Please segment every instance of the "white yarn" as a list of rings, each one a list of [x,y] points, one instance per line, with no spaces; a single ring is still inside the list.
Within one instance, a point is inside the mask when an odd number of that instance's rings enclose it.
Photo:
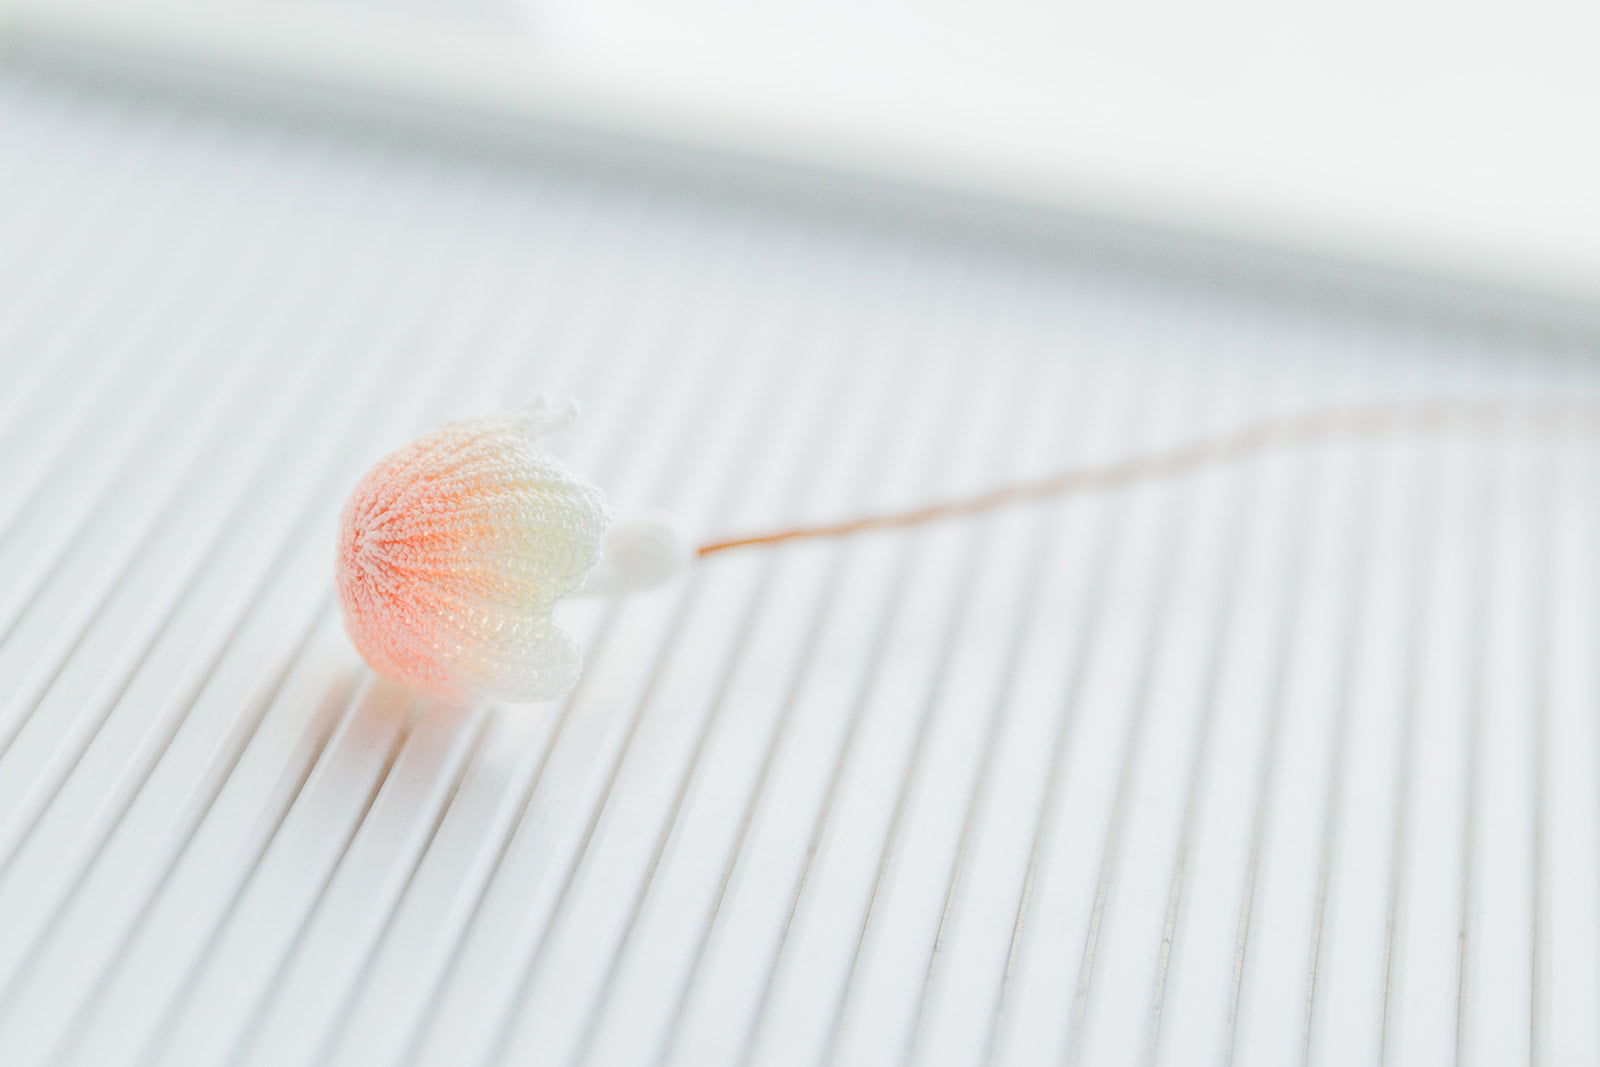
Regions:
[[[605,595],[644,590],[664,584],[684,569],[692,557],[692,547],[688,537],[674,519],[662,514],[640,514],[615,519],[603,535],[599,562],[591,572],[580,593],[591,595]]]

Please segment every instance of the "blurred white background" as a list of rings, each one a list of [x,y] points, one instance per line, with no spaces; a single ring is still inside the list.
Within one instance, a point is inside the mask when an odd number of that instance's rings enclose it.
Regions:
[[[511,3],[506,0],[343,0],[17,0],[13,36],[22,46],[138,58],[168,73],[187,65],[210,72],[256,73],[641,140],[809,167],[1093,219],[1109,220],[1591,301],[1600,297],[1600,63],[1600,8],[1562,0],[1523,3],[1185,4],[1164,0],[1123,4],[958,0],[935,3],[734,3],[715,0]]]

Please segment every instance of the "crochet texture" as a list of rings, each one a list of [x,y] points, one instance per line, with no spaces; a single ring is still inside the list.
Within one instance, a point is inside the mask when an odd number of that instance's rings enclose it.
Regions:
[[[425,694],[455,703],[489,700],[524,702],[557,698],[575,685],[580,669],[579,649],[551,617],[554,604],[580,587],[599,557],[601,540],[611,516],[601,491],[533,444],[536,438],[571,421],[577,406],[555,409],[543,405],[469,419],[433,431],[379,461],[356,486],[341,515],[338,545],[338,590],[346,631],[373,670]]]

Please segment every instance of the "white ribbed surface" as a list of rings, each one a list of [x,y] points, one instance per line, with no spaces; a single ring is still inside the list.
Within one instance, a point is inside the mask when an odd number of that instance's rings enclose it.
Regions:
[[[586,678],[565,705],[499,711],[426,708],[369,681],[331,609],[332,529],[341,497],[372,458],[429,425],[545,392],[581,396],[588,412],[555,446],[625,506],[668,508],[708,535],[899,504],[1334,400],[1443,393],[1596,395],[1600,365],[1585,345],[1373,310],[1327,308],[1006,248],[507,163],[461,159],[12,80],[0,84],[0,1063],[87,1064],[963,1064],[1579,1063],[1600,1060],[1600,456],[1592,437],[1450,435],[1304,448],[1168,485],[923,530],[719,558],[671,590],[570,612],[587,652]]]

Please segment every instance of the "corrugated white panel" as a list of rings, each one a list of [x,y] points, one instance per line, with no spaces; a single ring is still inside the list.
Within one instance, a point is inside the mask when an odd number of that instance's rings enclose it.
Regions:
[[[700,193],[257,122],[13,78],[0,82],[0,1039],[10,1064],[1277,1064],[1590,1062],[1600,1057],[1600,660],[1600,515],[1595,438],[1561,430],[1405,434],[1290,449],[1178,481],[924,529],[717,557],[668,591],[571,609],[587,669],[571,699],[546,707],[449,709],[420,703],[370,677],[343,638],[331,601],[332,523],[343,494],[372,459],[428,426],[544,392],[582,397],[587,415],[554,446],[628,507],[663,506],[708,535],[905,504],[1338,400],[1444,396],[1596,396],[1600,374],[1590,342],[1373,308],[1317,304],[1148,271]]]

